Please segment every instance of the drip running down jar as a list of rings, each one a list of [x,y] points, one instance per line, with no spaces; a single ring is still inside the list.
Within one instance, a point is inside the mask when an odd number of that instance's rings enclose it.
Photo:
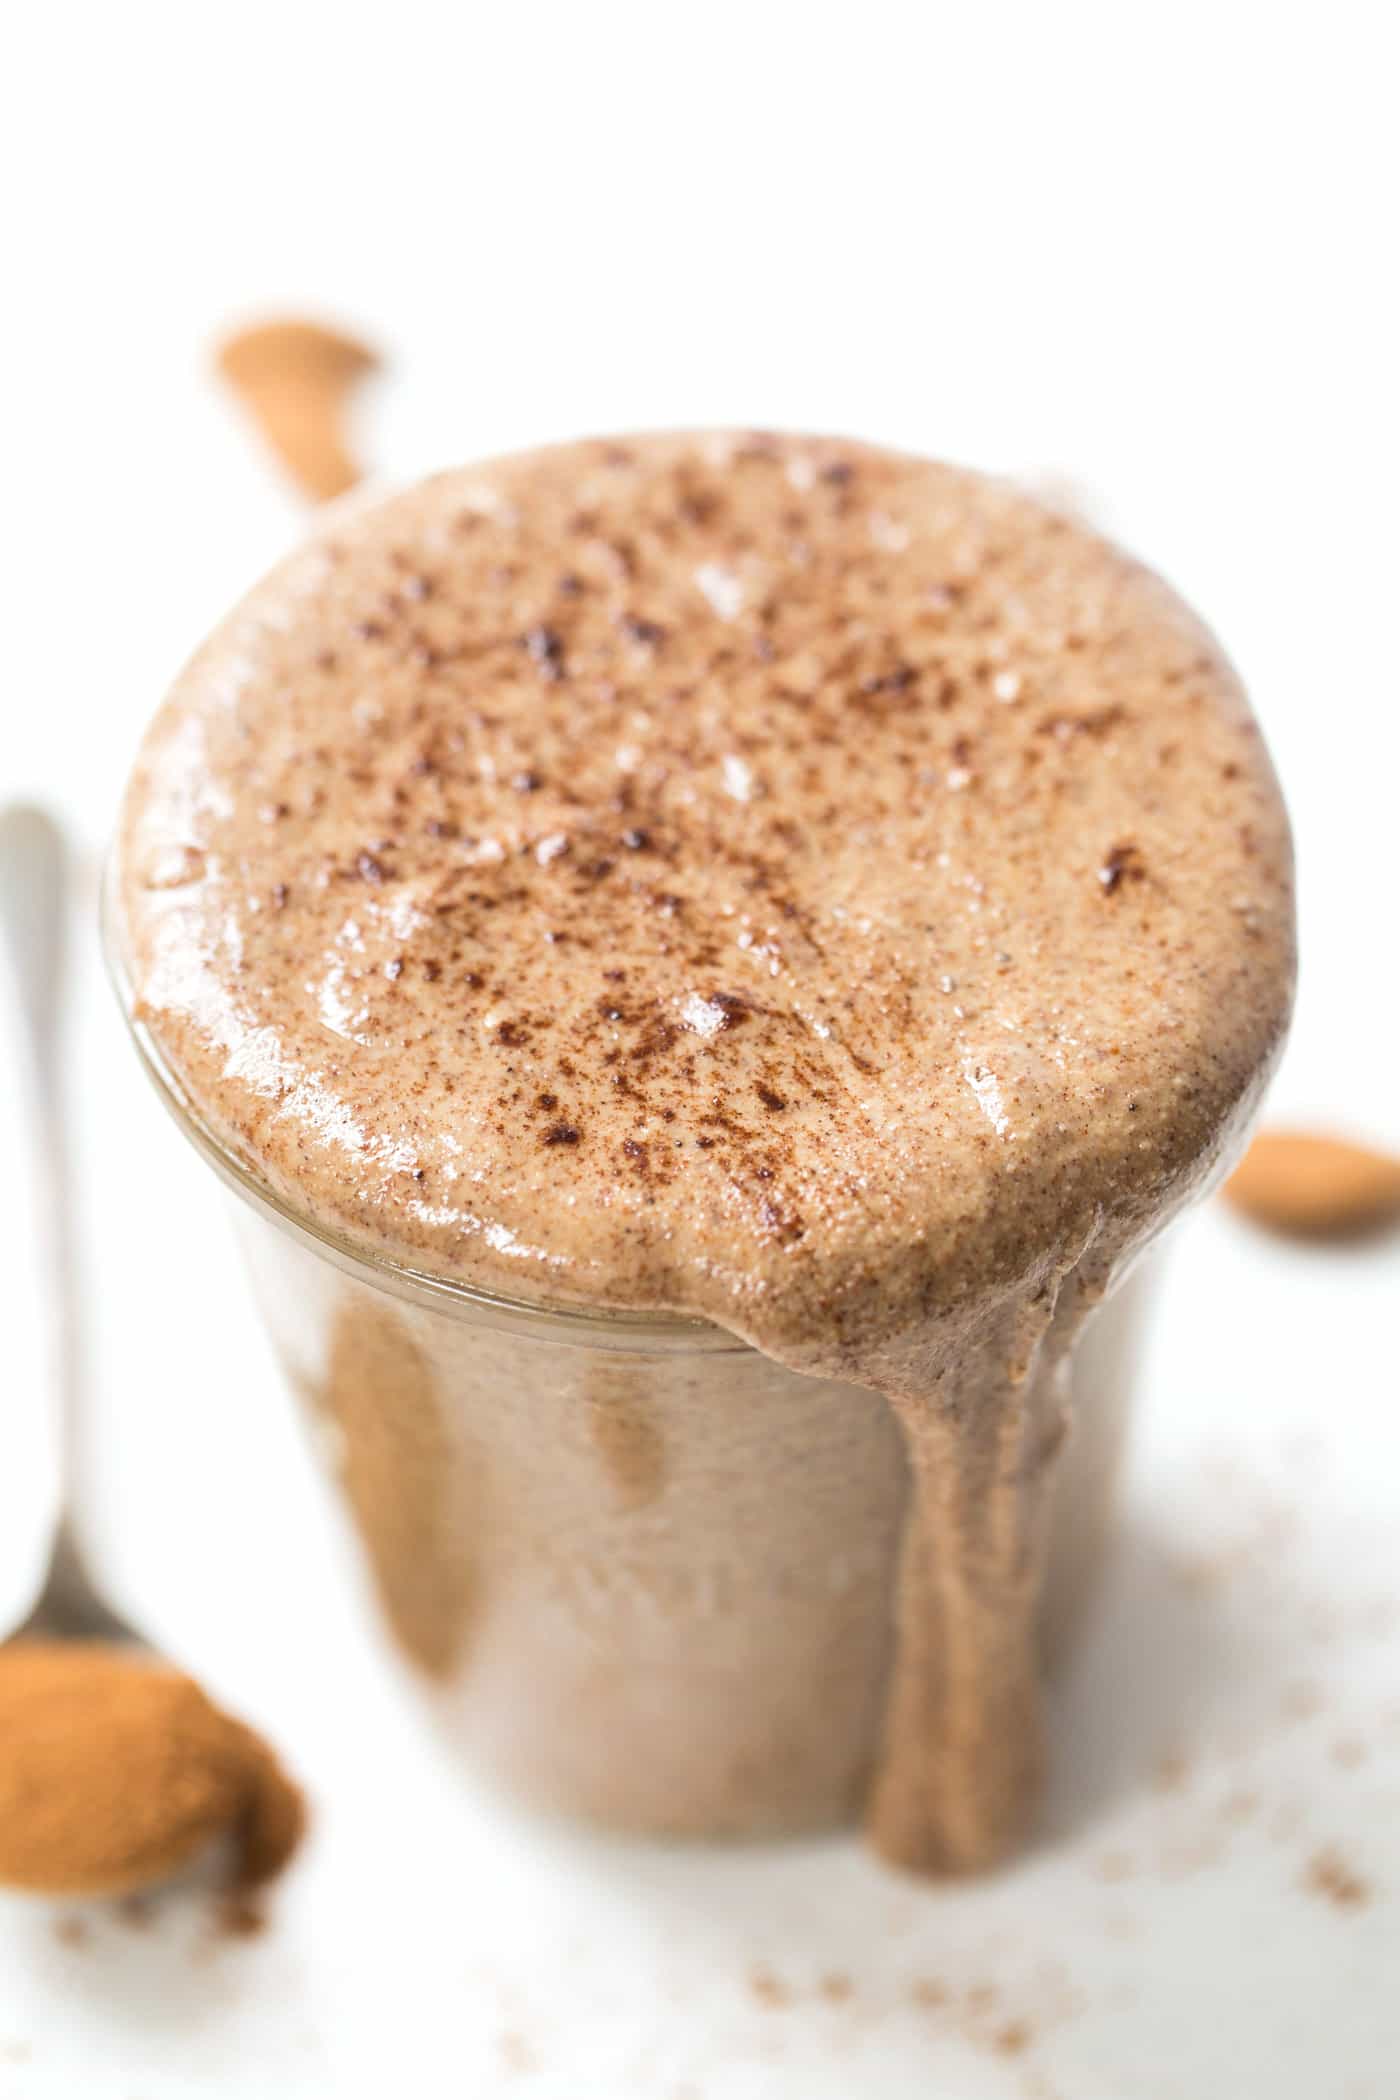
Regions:
[[[532,1807],[616,1829],[688,1837],[788,1836],[858,1820],[878,1757],[893,1643],[898,1561],[910,1484],[901,1439],[881,1395],[859,1387],[795,1373],[712,1325],[512,1303],[358,1256],[281,1205],[200,1126],[138,1028],[145,1064],[184,1132],[233,1192],[233,1215],[259,1307],[363,1554],[382,1619],[446,1733],[474,1769]],[[1040,1616],[1047,1664],[1065,1651],[1101,1557],[1150,1275],[1138,1270],[1088,1324],[1073,1358],[1072,1437],[1061,1461]]]

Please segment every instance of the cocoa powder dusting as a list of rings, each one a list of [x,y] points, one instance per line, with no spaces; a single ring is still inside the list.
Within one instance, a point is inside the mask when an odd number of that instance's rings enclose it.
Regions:
[[[304,494],[316,501],[328,500],[352,488],[361,479],[361,469],[349,447],[346,426],[352,395],[361,382],[380,367],[378,356],[361,341],[311,322],[287,319],[257,325],[226,338],[217,351],[217,367],[253,419],[265,441]]]
[[[190,1678],[141,1650],[98,1643],[20,1639],[0,1648],[0,1883],[54,1896],[119,1896],[168,1880],[220,1839],[229,1846],[231,1894],[242,1907],[285,1868],[301,1840],[306,1819],[302,1796],[261,1737],[217,1708]]]

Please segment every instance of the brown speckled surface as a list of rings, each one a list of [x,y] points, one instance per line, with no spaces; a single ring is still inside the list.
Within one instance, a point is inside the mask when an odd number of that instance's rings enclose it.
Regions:
[[[1274,1051],[1288,1006],[1291,909],[1286,832],[1271,773],[1234,678],[1208,633],[1150,573],[999,483],[843,442],[707,437],[585,444],[454,473],[327,525],[242,604],[183,676],[147,739],[123,818],[121,886],[132,972],[155,1036],[212,1126],[299,1206],[414,1262],[519,1293],[691,1308],[746,1327],[808,1322],[813,1301],[860,1327],[869,1293],[947,1296],[966,1268],[1008,1275],[1105,1206],[1151,1211],[1211,1145]]]

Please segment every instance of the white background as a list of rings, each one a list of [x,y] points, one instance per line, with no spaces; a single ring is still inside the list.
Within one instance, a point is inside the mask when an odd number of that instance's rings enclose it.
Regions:
[[[1393,84],[1375,7],[649,5],[68,5],[28,9],[0,59],[4,273],[0,794],[41,794],[69,818],[91,872],[142,722],[199,633],[297,531],[301,516],[207,376],[210,338],[231,319],[278,304],[358,325],[393,358],[361,424],[367,458],[392,475],[583,430],[728,420],[842,430],[1078,486],[1095,516],[1171,575],[1219,629],[1255,695],[1294,809],[1302,873],[1303,993],[1273,1114],[1324,1120],[1398,1144],[1395,782],[1400,772]],[[1400,1431],[1392,1323],[1400,1250],[1308,1255],[1260,1242],[1215,1210],[1183,1235],[1161,1302],[1112,1587],[1058,1711],[1059,1768],[1047,1841],[1020,1869],[983,1887],[928,1891],[882,1872],[847,1842],[729,1857],[622,1848],[519,1824],[465,1793],[425,1739],[367,1625],[341,1544],[248,1315],[217,1205],[134,1073],[83,940],[72,1078],[82,1162],[97,1531],[112,1586],[153,1634],[277,1738],[315,1795],[317,1835],[262,1942],[218,1948],[180,1904],[144,1934],[98,1910],[75,1933],[45,1907],[0,1901],[0,2100],[164,2100],[188,2094],[535,2096],[547,2100],[831,2100],[854,2090],[955,2100],[1394,2100],[1400,2055]],[[0,1366],[0,1592],[20,1608],[43,1508],[23,1180],[7,1174],[0,1238],[7,1338]],[[1367,1884],[1367,1901],[1341,1908],[1307,1887],[1309,1862],[1328,1846]],[[24,1108],[4,1084],[4,1159],[21,1150]]]

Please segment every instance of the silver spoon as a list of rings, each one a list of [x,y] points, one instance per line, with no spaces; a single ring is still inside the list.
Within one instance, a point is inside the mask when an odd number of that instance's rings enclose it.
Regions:
[[[9,955],[18,1019],[17,1050],[27,1073],[31,1123],[32,1201],[36,1240],[45,1272],[44,1310],[49,1326],[52,1403],[57,1413],[60,1498],[47,1571],[34,1606],[13,1637],[137,1639],[132,1629],[102,1596],[88,1568],[74,1508],[75,1485],[80,1472],[82,1358],[79,1319],[78,1259],[63,1090],[64,981],[72,865],[63,835],[52,818],[35,806],[12,805],[0,813],[0,938]]]

